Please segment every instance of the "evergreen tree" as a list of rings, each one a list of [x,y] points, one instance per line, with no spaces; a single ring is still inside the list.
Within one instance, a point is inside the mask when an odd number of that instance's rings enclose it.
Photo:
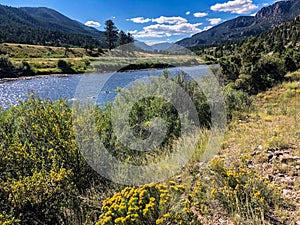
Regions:
[[[128,32],[127,37],[127,43],[133,43],[134,42],[134,38],[131,33]]]
[[[107,20],[105,23],[106,27],[105,28],[105,32],[106,42],[108,46],[109,50],[110,50],[115,47],[119,37],[118,36],[118,30],[116,26],[115,25],[112,20]]]
[[[119,34],[119,45],[123,45],[129,43],[127,41],[128,37],[122,29]]]
[[[119,34],[119,45],[129,44],[130,43],[134,42],[134,39],[131,33],[127,33],[127,35],[122,29]]]

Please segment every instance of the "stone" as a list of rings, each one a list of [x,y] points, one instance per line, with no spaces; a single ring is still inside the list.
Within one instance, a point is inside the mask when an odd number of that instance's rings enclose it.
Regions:
[[[292,193],[292,191],[288,189],[283,189],[283,195],[288,195]]]

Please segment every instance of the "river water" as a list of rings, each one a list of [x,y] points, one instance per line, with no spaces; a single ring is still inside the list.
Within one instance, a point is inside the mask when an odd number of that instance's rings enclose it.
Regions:
[[[150,76],[157,76],[162,75],[164,69],[158,69],[156,70],[145,70],[125,72],[120,72],[108,74],[86,74],[62,76],[48,76],[29,79],[23,79],[7,81],[8,80],[0,80],[0,106],[5,109],[12,105],[17,105],[19,102],[27,99],[29,94],[35,94],[43,99],[50,99],[54,101],[60,98],[68,99],[71,101],[73,100],[79,85],[84,79],[96,79],[99,84],[99,79],[103,79],[103,84],[99,91],[96,101],[97,103],[102,105],[108,102],[113,101],[116,96],[116,88],[121,87],[122,88],[134,81],[141,79],[145,79]],[[192,67],[199,75],[208,73],[210,67],[206,65]],[[167,70],[174,76],[181,73],[181,71],[191,70],[191,68],[183,67],[181,68],[171,68]],[[79,87],[84,89],[79,91],[89,91],[89,86],[83,87]]]

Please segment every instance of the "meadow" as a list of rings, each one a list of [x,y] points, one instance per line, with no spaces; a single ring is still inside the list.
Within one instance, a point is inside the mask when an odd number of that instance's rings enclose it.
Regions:
[[[78,48],[60,47],[42,46],[22,44],[12,44],[4,43],[0,45],[0,54],[5,57],[6,61],[10,61],[12,65],[10,69],[12,71],[13,69],[18,70],[10,76],[16,76],[19,72],[20,76],[26,76],[30,70],[29,75],[64,74],[93,73],[91,72],[109,72],[119,70],[130,70],[158,68],[166,68],[176,66],[191,66],[205,63],[205,61],[200,57],[193,55],[177,55],[153,54],[134,50],[123,52],[122,49],[116,49],[112,51],[104,50],[100,48]],[[3,77],[7,76],[4,71],[1,76]],[[132,65],[130,67],[126,68],[128,65]]]

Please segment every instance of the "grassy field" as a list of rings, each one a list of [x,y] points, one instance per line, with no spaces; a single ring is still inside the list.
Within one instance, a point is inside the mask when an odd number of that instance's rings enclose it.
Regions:
[[[49,74],[72,73],[99,72],[113,71],[121,69],[130,64],[137,64],[136,69],[155,68],[165,67],[164,65],[178,66],[187,65],[204,64],[205,62],[200,58],[196,56],[182,55],[171,55],[153,54],[141,52],[123,52],[119,50],[114,50],[110,51],[99,49],[92,49],[94,50],[79,48],[51,47],[49,46],[39,46],[23,44],[9,44],[5,43],[0,45],[0,54],[8,56],[9,60],[17,67],[20,67],[24,61],[28,63],[35,74]],[[64,70],[58,66],[58,61],[63,59],[67,64],[68,70]]]

